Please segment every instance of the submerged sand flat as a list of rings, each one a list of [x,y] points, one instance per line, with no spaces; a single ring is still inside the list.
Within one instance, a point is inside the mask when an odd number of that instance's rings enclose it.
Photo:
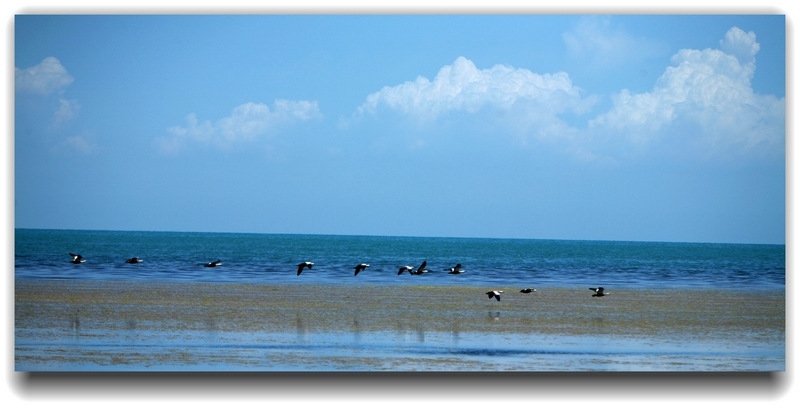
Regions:
[[[611,295],[595,299],[587,288],[542,288],[536,293],[524,294],[514,287],[496,287],[505,291],[500,302],[485,296],[486,288],[472,287],[366,286],[129,282],[24,279],[15,281],[15,359],[17,371],[57,371],[68,370],[117,371],[158,369],[247,371],[326,370],[437,370],[516,370],[581,371],[585,370],[778,371],[785,370],[785,296],[782,291],[664,290],[618,290],[607,288]]]

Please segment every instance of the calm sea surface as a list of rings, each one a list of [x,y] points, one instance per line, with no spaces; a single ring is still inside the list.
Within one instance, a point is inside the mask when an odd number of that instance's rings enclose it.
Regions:
[[[15,277],[19,279],[160,280],[198,282],[313,283],[357,285],[362,283],[396,285],[517,285],[543,287],[579,287],[600,285],[609,288],[688,288],[783,289],[785,285],[785,245],[717,244],[458,238],[255,234],[15,229]],[[418,266],[426,260],[429,273],[421,275],[397,275],[398,267],[405,265]],[[296,276],[297,264],[304,261],[315,262],[314,268]],[[466,273],[451,276],[445,271],[459,262]],[[82,255],[87,262],[79,265],[70,264],[70,252]],[[371,265],[354,277],[354,266],[363,262]],[[203,264],[219,259],[223,263],[218,268],[204,268]],[[145,261],[139,264],[126,264],[124,260],[136,256]]]
[[[15,229],[15,371],[373,371],[785,371],[785,245],[703,244],[456,238],[47,230]],[[426,260],[429,274],[397,276],[399,266],[418,266]],[[507,288],[502,303],[487,298],[480,286]],[[588,287],[603,286],[615,295],[592,299]],[[537,295],[522,295],[511,287],[538,287]],[[312,261],[315,267],[297,276],[297,263]],[[87,262],[71,265],[69,252],[81,254]],[[445,270],[461,263],[466,272],[455,276]],[[354,277],[354,266],[364,261],[371,266]],[[202,265],[220,259],[223,265],[210,269]],[[127,265],[124,260],[136,256],[145,262]],[[325,290],[308,290],[307,284],[317,284]],[[668,301],[677,292],[682,302]],[[393,285],[410,286],[397,292]]]

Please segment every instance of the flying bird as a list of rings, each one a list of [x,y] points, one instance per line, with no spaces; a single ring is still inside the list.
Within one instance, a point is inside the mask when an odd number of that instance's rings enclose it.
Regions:
[[[315,263],[306,261],[297,265],[298,266],[297,273],[298,277],[301,274],[305,267],[306,268],[311,269],[314,264]]]
[[[463,273],[466,271],[462,269],[461,268],[461,264],[456,264],[455,267],[448,269],[444,269],[450,274],[458,274]]]
[[[355,271],[354,276],[358,275],[358,273],[366,269],[366,267],[369,267],[369,264],[362,263],[356,266],[355,267]]]
[[[408,271],[410,273],[408,274],[413,274],[413,267],[408,265],[404,266],[401,266],[398,271],[398,275],[401,275],[404,271]]]
[[[143,260],[138,258],[139,257],[132,257],[132,258],[125,260],[125,263],[131,264],[135,264],[143,262]]]
[[[501,290],[493,290],[485,293],[487,294],[489,299],[490,299],[494,297],[498,300],[496,301],[500,301],[500,294],[504,292]]]
[[[204,267],[215,267],[219,265],[221,265],[221,260],[218,260],[211,262],[204,265]]]
[[[80,254],[77,254],[69,253],[70,256],[72,256],[71,264],[79,264],[85,262],[85,261]]]
[[[609,293],[611,292],[605,292],[603,287],[600,287],[596,288],[589,288],[596,293],[591,296],[593,297],[600,297],[611,294]]]
[[[426,261],[423,261],[422,263],[415,271],[409,270],[410,273],[414,275],[419,275],[425,273],[429,272],[427,271],[429,270],[425,269],[426,265]]]
[[[526,293],[537,292],[537,290],[533,288],[526,288],[519,291],[522,293]]]

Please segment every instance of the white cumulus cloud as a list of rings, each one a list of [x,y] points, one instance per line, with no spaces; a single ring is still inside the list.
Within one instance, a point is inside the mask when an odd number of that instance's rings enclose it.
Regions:
[[[720,44],[721,50],[729,54],[736,56],[739,62],[744,66],[750,67],[754,70],[755,60],[755,56],[760,49],[760,45],[756,41],[756,36],[754,32],[745,32],[737,27],[732,27],[726,34],[724,39],[720,40]]]
[[[231,115],[213,122],[208,120],[200,121],[195,114],[188,114],[183,125],[178,125],[167,128],[168,136],[159,138],[163,151],[175,151],[181,148],[186,141],[190,140],[227,147],[237,142],[248,141],[276,132],[281,127],[297,122],[322,118],[317,102],[305,101],[276,100],[271,110],[266,104],[258,103],[245,103],[233,109]]]
[[[74,79],[61,64],[59,60],[54,57],[47,57],[40,63],[36,65],[25,69],[15,68],[15,87],[16,91],[45,95],[63,89],[74,81]]]
[[[384,107],[423,120],[432,120],[444,113],[456,111],[474,113],[488,107],[501,110],[510,110],[514,105],[523,104],[536,108],[536,117],[547,117],[567,111],[582,113],[589,108],[594,101],[581,99],[581,90],[574,86],[566,73],[538,74],[525,69],[517,69],[503,65],[496,65],[488,69],[479,70],[471,60],[459,56],[453,64],[442,67],[433,81],[421,76],[414,81],[409,81],[399,85],[383,87],[380,91],[370,94],[356,112],[360,115],[367,113],[375,113],[379,108]]]
[[[612,110],[589,121],[589,128],[595,131],[606,129],[619,133],[631,140],[642,142],[667,139],[667,135],[679,133],[689,136],[679,138],[703,146],[711,153],[731,151],[745,152],[757,147],[783,150],[785,138],[785,100],[774,96],[756,94],[749,83],[755,73],[755,55],[760,49],[753,32],[746,33],[735,26],[729,30],[721,43],[722,49],[681,50],[671,58],[672,65],[667,68],[651,91],[639,94],[624,90],[613,97]]]

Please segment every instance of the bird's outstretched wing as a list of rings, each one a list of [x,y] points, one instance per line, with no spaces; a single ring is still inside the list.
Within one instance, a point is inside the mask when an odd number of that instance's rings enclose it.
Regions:
[[[356,266],[355,267],[355,271],[354,276],[358,274],[360,272],[366,269],[367,266],[368,268],[368,265],[363,263]]]

